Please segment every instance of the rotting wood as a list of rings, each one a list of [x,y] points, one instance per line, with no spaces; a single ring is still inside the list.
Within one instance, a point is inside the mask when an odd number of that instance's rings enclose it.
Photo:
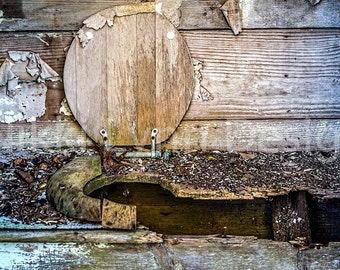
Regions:
[[[272,219],[274,240],[279,241],[289,241],[297,239],[304,239],[304,243],[308,246],[311,242],[311,231],[309,219],[309,214],[307,200],[305,191],[298,191],[287,194],[287,196],[280,196],[272,198]]]
[[[99,157],[85,157],[83,158],[78,158],[67,164],[53,175],[50,179],[47,186],[46,195],[49,201],[55,205],[56,209],[66,215],[71,217],[94,222],[101,222],[101,203],[99,199],[90,198],[83,193],[83,186],[93,178],[101,174],[101,161]]]
[[[242,30],[242,12],[240,8],[240,1],[238,0],[227,0],[221,7],[220,9],[222,10],[223,14],[232,30],[235,35],[238,35]]]
[[[114,5],[124,5],[142,2],[138,0],[117,0],[109,2],[101,0],[69,2],[61,1],[54,1],[52,7],[50,1],[24,0],[8,1],[6,6],[1,8],[3,12],[3,17],[1,17],[0,31],[57,31],[66,31],[64,30],[76,31],[82,26],[82,22],[91,15],[99,11]],[[305,27],[310,28],[335,27],[339,27],[340,16],[339,12],[340,4],[338,0],[329,0],[321,2],[312,9],[307,0],[299,1],[287,1],[275,0],[267,1],[245,0],[240,0],[240,6],[242,13],[243,29],[270,28],[294,28]],[[225,0],[183,0],[176,14],[180,14],[180,19],[175,19],[179,22],[178,29],[226,29],[228,28],[223,15],[219,8],[224,4]],[[163,15],[169,15],[166,11]]]
[[[319,190],[317,194],[310,193],[307,197],[308,201],[310,221],[311,232],[312,239],[314,243],[340,242],[340,224],[339,222],[340,218],[340,202],[339,191],[333,191],[333,194],[338,192],[338,196],[322,196],[326,193],[332,193],[326,190]]]
[[[137,217],[136,206],[132,205],[120,204],[103,198],[102,203],[102,219],[101,223],[104,227],[109,228],[132,230],[136,228],[137,221]]]
[[[92,222],[101,222],[102,226],[104,227],[120,229],[127,229],[131,230],[136,228],[136,208],[133,206],[120,204],[115,202],[111,202],[103,198],[97,199],[87,196],[83,191],[85,184],[102,173],[101,166],[101,158],[98,156],[91,156],[89,157],[81,157],[74,160],[67,164],[55,173],[50,179],[47,186],[46,193],[48,200],[54,204],[57,210],[70,217],[71,217]]]
[[[280,189],[252,188],[248,187],[244,187],[242,192],[236,193],[225,190],[216,191],[200,189],[200,190],[173,183],[172,180],[156,174],[140,173],[130,173],[132,174],[125,175],[107,176],[103,175],[88,182],[84,187],[84,194],[88,195],[103,187],[108,186],[114,183],[139,183],[160,185],[164,189],[172,193],[175,197],[182,198],[189,198],[197,200],[243,200],[266,199],[273,196],[287,195],[291,190],[286,188]]]
[[[197,198],[182,198],[173,196],[169,191],[165,190],[159,185],[142,183],[133,183],[127,182],[117,182],[96,191],[90,195],[95,197],[104,195],[108,200],[118,203],[122,203],[126,205],[135,205],[137,209],[137,221],[154,231],[166,234],[218,234],[223,233],[224,227],[228,226],[228,234],[241,235],[254,235],[260,238],[272,238],[272,233],[270,207],[269,203],[265,199],[249,200],[207,200],[208,197],[201,200]],[[143,179],[142,174],[139,179]]]

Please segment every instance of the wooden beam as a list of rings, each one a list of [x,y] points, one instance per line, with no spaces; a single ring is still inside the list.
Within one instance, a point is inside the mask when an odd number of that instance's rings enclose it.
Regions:
[[[272,219],[274,240],[279,241],[285,241],[285,242],[297,239],[303,239],[304,244],[308,245],[311,241],[311,233],[308,210],[306,195],[306,191],[299,191],[290,193],[286,196],[273,197],[272,208]]]
[[[65,1],[57,0],[53,1],[21,0],[6,1],[0,8],[3,14],[0,13],[0,31],[63,31],[67,30],[76,31],[82,26],[82,22],[91,15],[103,9],[117,5],[124,5],[139,2],[142,0],[116,0],[112,1],[96,0]],[[240,0],[240,8],[242,11],[243,28],[247,29],[264,28],[302,28],[339,27],[340,23],[340,2],[337,0],[331,0],[323,1],[313,7],[305,0],[292,0],[288,1],[274,0],[266,0],[262,1],[250,0]],[[225,0],[184,0],[180,1],[173,1],[174,8],[180,7],[169,15],[167,9],[165,13],[172,21],[171,14],[176,13],[178,18],[175,21],[179,29],[225,29],[229,28],[221,11],[220,7],[224,4]],[[172,5],[167,3],[167,6]]]
[[[253,151],[276,152],[304,151],[323,150],[327,151],[340,149],[340,120],[304,119],[299,120],[227,120],[205,121],[183,121],[167,143],[161,146],[168,149],[197,149],[212,150],[217,149],[229,151]],[[86,147],[93,146],[92,142],[82,130],[76,122],[59,121],[53,122],[50,121],[46,122],[0,124],[0,148],[25,147]]]
[[[323,150],[331,150],[340,149],[340,120],[309,119],[302,120],[251,120],[199,121],[183,121],[170,139],[164,146],[169,149],[195,149],[212,150],[217,149],[229,151],[253,151],[276,152],[306,151]]]
[[[50,147],[84,147],[93,146],[93,142],[89,139],[76,122],[64,121],[54,121],[56,122],[49,121],[45,122],[22,123],[0,124],[0,148],[12,148],[35,147],[39,148]]]
[[[181,33],[188,45],[191,56],[201,61],[203,66],[200,71],[202,75],[201,85],[209,91],[214,100],[203,101],[198,99],[196,94],[186,116],[187,120],[229,119],[314,118],[340,118],[340,98],[338,91],[340,80],[338,69],[340,61],[340,29],[296,29],[294,30],[244,30],[241,36],[236,37],[228,31],[182,31]],[[72,40],[73,36],[71,32],[49,32],[45,33],[0,33],[0,42],[2,46],[0,53],[0,63],[6,59],[8,50],[31,50],[36,53],[49,65],[62,76],[66,51]],[[64,96],[62,83],[52,83],[48,85],[47,100],[47,113],[41,120],[64,120],[63,116],[58,113],[58,108],[61,100]]]

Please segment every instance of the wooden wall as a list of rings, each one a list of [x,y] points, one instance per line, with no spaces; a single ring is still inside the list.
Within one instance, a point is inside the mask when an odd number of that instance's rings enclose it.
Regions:
[[[264,151],[269,152],[307,150],[332,150],[340,148],[340,0],[324,0],[314,6],[308,0],[292,0],[288,1],[274,0],[257,1],[253,0],[239,0],[242,13],[242,32],[236,36],[231,31],[220,9],[226,0],[164,0],[164,6],[168,16],[177,27],[185,39],[192,57],[202,62],[202,78],[201,85],[205,90],[205,98],[199,97],[196,92],[188,112],[179,127],[170,139],[163,147],[187,149],[197,148],[242,151]],[[0,64],[6,59],[8,50],[27,50],[35,52],[57,72],[62,75],[66,53],[75,33],[82,25],[82,21],[90,15],[110,6],[137,2],[140,0],[89,0],[67,1],[3,0],[0,9]],[[43,147],[90,146],[92,143],[71,116],[66,116],[60,112],[61,101],[64,97],[63,82],[47,82],[48,89],[46,99],[46,114],[33,122],[0,123],[0,148],[28,146]]]

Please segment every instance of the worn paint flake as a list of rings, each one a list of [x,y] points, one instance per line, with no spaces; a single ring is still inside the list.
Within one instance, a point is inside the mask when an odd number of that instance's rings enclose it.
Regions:
[[[213,97],[207,89],[201,85],[201,82],[203,78],[200,70],[203,68],[203,64],[201,61],[194,59],[193,60],[193,64],[195,75],[195,91],[194,96],[196,101],[209,101],[214,99]]]
[[[61,79],[59,75],[47,64],[41,59],[39,55],[28,51],[9,51],[8,56],[3,63],[0,68],[0,122],[9,123],[25,120],[29,122],[35,121],[37,117],[43,116],[45,112],[45,103],[47,88],[45,84],[45,80],[56,81],[60,81]]]

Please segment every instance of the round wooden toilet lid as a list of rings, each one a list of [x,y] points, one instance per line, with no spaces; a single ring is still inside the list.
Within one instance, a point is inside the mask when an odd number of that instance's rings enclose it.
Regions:
[[[194,72],[189,53],[184,40],[174,26],[163,16],[155,12],[147,12],[123,16],[116,16],[110,27],[106,24],[97,30],[85,26],[80,30],[83,40],[79,36],[74,39],[68,51],[64,69],[64,84],[66,97],[70,107],[76,119],[87,134],[97,143],[103,143],[103,138],[100,133],[101,129],[107,131],[107,145],[150,145],[150,133],[154,128],[158,128],[157,142],[162,142],[168,139],[175,130],[184,116],[190,104],[194,89]]]

